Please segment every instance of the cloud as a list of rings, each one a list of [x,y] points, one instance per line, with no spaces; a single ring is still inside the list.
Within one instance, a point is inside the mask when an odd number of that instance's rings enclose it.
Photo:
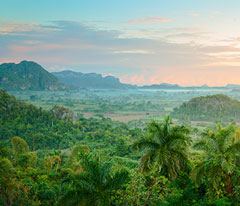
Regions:
[[[138,36],[139,37],[123,37],[122,32],[114,30],[100,29],[96,27],[92,27],[78,22],[64,21],[55,21],[45,25],[37,24],[37,30],[34,26],[27,29],[20,30],[18,26],[0,35],[0,62],[18,62],[24,59],[38,62],[50,71],[58,71],[65,68],[83,72],[93,72],[105,74],[112,73],[127,83],[139,84],[139,85],[165,82],[170,83],[176,83],[184,85],[201,85],[205,83],[210,85],[228,83],[236,83],[237,79],[236,77],[240,75],[240,71],[236,69],[240,60],[239,49],[232,41],[237,42],[237,38],[231,40],[227,46],[221,46],[217,45],[213,46],[187,42],[182,43],[178,41],[174,42],[168,40],[177,37],[166,36],[176,33],[178,37],[191,36],[195,39],[203,32],[201,28],[175,28],[164,30],[155,30],[156,33],[163,33],[167,38],[150,38]],[[20,23],[21,25],[26,23]]]
[[[127,24],[143,24],[152,23],[156,23],[169,22],[173,20],[171,18],[155,17],[145,17],[143,18],[135,19],[124,22]]]
[[[221,14],[221,11],[217,10],[210,12],[215,15]]]
[[[213,44],[213,38],[217,36],[214,35],[203,27],[191,27],[163,28],[159,28],[153,27],[149,29],[136,29],[128,31],[129,30],[125,30],[125,32],[121,34],[120,35],[121,38],[132,38],[147,39],[151,39],[157,41],[165,41],[179,43],[189,43],[204,44],[208,43],[209,44]]]
[[[50,69],[48,70],[55,71],[59,69],[55,67],[51,67],[47,69]]]
[[[55,31],[59,30],[59,28],[47,27],[41,25],[37,23],[27,23],[19,21],[12,21],[5,19],[0,19],[0,34],[8,34],[21,35],[19,34],[23,32],[36,31]]]
[[[145,50],[122,50],[118,51],[113,51],[114,54],[153,54],[153,52]]]
[[[200,16],[200,15],[196,13],[191,13],[193,14],[189,14],[189,16],[196,17]]]
[[[32,44],[33,45],[29,46],[9,45],[9,49],[14,52],[35,52],[44,51],[67,50],[75,50],[73,49],[82,50],[91,48],[94,46],[88,45],[83,45],[85,44],[78,45],[60,44],[44,44],[36,45],[36,43],[32,43]],[[29,42],[25,43],[28,44],[29,44]]]
[[[29,40],[25,41],[25,43],[31,45],[35,44],[39,44],[41,42],[39,41],[38,41]]]
[[[221,11],[215,10],[217,11],[211,11],[210,14],[209,18],[215,18],[216,16],[221,14]]]

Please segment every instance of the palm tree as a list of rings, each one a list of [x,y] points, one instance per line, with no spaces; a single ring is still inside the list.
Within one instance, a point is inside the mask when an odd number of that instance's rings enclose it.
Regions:
[[[198,184],[205,180],[207,181],[210,186],[214,189],[219,189],[221,185],[226,184],[226,192],[230,194],[232,193],[232,176],[236,173],[237,169],[238,162],[240,157],[240,137],[239,132],[233,124],[224,129],[223,130],[220,124],[219,125],[218,130],[214,132],[210,130],[205,131],[200,139],[194,144],[193,148],[202,151],[201,158],[203,159],[192,169],[192,177],[194,181]]]
[[[95,206],[107,206],[111,204],[110,199],[111,195],[113,191],[121,188],[128,180],[128,172],[125,170],[118,171],[114,173],[112,171],[112,166],[113,166],[111,162],[102,162],[100,159],[88,154],[80,158],[82,158],[81,162],[83,169],[81,172],[75,173],[74,172],[70,173],[66,181],[71,183],[68,186],[68,190],[65,194],[60,200],[59,205],[72,205],[76,206],[80,205],[83,206],[88,205]]]
[[[158,123],[154,121],[150,122],[147,128],[149,135],[145,137],[134,143],[133,148],[140,151],[144,151],[146,153],[141,157],[140,164],[140,171],[144,172],[148,172],[156,168],[158,172],[172,179],[176,178],[180,170],[186,168],[188,160],[187,149],[190,142],[189,134],[189,130],[184,126],[173,125],[168,115],[163,123]]]

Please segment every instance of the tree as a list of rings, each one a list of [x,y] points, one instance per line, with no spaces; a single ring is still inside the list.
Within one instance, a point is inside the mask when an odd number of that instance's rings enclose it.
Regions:
[[[111,162],[102,162],[100,159],[88,154],[81,158],[81,162],[83,169],[83,171],[76,173],[70,172],[67,179],[62,183],[69,182],[69,184],[64,195],[60,200],[59,205],[91,205],[106,206],[110,205],[110,198],[113,191],[121,188],[128,180],[128,173],[126,170],[122,170],[115,172],[116,173],[111,172],[113,166]]]
[[[0,195],[4,199],[5,203],[6,206],[11,205],[12,203],[12,198],[14,191],[14,183],[12,179],[14,171],[14,170],[10,161],[6,158],[0,158]]]
[[[220,195],[220,193],[225,193],[232,194],[233,190],[232,181],[238,170],[239,165],[240,151],[240,131],[236,129],[235,125],[231,125],[226,128],[222,129],[220,123],[217,131],[208,130],[204,132],[201,138],[194,144],[194,148],[203,152],[201,155],[202,159],[192,170],[192,177],[194,181],[198,184],[205,180],[209,185],[211,190],[215,190]]]
[[[129,152],[129,148],[127,147],[129,147],[127,143],[126,138],[122,137],[118,139],[116,145],[115,150],[115,154],[118,156],[122,157],[128,154]]]
[[[13,151],[15,162],[15,166],[18,165],[24,168],[31,166],[31,167],[35,167],[37,159],[35,152],[31,152],[29,151],[29,147],[27,143],[22,139],[19,137],[15,136],[14,138],[13,136],[11,143],[12,143]]]
[[[147,131],[148,129],[148,136],[141,139],[134,143],[133,148],[137,150],[143,151],[146,153],[141,157],[140,164],[140,170],[143,172],[148,172],[155,169],[160,173],[172,179],[176,178],[179,171],[187,167],[188,157],[187,148],[190,142],[189,134],[189,130],[184,126],[174,126],[168,115],[163,123],[158,123],[154,121],[148,124]]]
[[[83,157],[90,153],[90,150],[88,146],[86,145],[78,145],[74,146],[71,152],[71,154],[68,159],[67,166],[71,167],[72,168],[74,172],[81,171],[83,170],[81,163],[81,161],[80,161],[82,158]]]
[[[149,205],[153,206],[160,205],[164,205],[165,199],[171,192],[171,190],[166,186],[170,183],[169,182],[167,178],[163,176],[159,176],[157,173],[153,174],[149,173],[148,175],[145,175],[141,173],[136,172],[135,170],[131,170],[131,177],[130,181],[126,184],[126,189],[124,190],[120,190],[116,191],[116,192],[112,198],[113,202],[113,205],[126,205],[131,206],[144,205],[142,206]]]
[[[16,137],[13,137],[11,142],[12,144],[14,155],[18,155],[23,154],[29,152],[29,147],[27,143],[22,139],[20,137],[14,136]]]
[[[56,105],[51,109],[51,111],[54,117],[60,120],[68,121],[72,121],[74,116],[74,113],[68,108],[66,108]]]

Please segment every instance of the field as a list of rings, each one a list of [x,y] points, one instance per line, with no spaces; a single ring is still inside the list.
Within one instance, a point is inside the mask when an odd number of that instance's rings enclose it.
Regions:
[[[221,88],[217,89],[193,89],[171,90],[145,90],[141,89],[129,90],[89,90],[85,89],[74,91],[30,91],[24,91],[10,92],[18,98],[45,109],[50,109],[55,105],[59,105],[70,108],[74,113],[76,118],[83,116],[88,118],[93,117],[97,118],[102,116],[110,118],[117,121],[128,122],[133,126],[141,126],[153,119],[156,120],[162,120],[167,115],[176,107],[180,106],[182,103],[187,101],[194,97],[204,96],[208,95],[219,94],[219,93],[227,95],[234,99],[240,100],[240,92],[233,91],[230,89],[224,89]],[[192,125],[207,125],[211,122],[191,122]],[[180,119],[175,121],[181,121]]]

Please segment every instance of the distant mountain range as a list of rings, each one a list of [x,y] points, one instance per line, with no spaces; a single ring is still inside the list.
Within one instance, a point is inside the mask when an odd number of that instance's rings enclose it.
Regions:
[[[138,86],[130,84],[121,83],[119,79],[115,77],[111,76],[107,76],[103,77],[101,74],[91,73],[85,73],[70,71],[66,71],[56,72],[50,73],[37,63],[30,61],[23,61],[18,64],[12,63],[5,63],[0,65],[0,88],[8,90],[58,90],[78,88],[113,89],[207,89],[216,88],[231,89],[234,91],[240,90],[240,85],[230,84],[224,87],[208,87],[208,85],[187,87],[180,86],[177,84],[171,84],[165,83],[149,85],[142,86]]]
[[[73,86],[79,88],[93,88],[112,89],[133,89],[138,87],[134,85],[121,83],[119,79],[112,76],[108,76],[104,77],[100,74],[92,73],[83,74],[85,73],[71,71],[67,71],[55,72],[51,73],[56,76],[60,81],[61,82],[67,85]]]
[[[54,75],[48,72],[44,69],[38,64],[34,62],[28,61],[23,61],[18,64],[12,63],[5,63],[0,65],[0,88],[2,88],[8,90],[58,90],[65,89],[68,87],[60,83],[60,82]]]
[[[142,86],[138,88],[147,89],[181,89],[182,87],[177,84],[170,84],[166,83],[162,83],[160,84],[147,85],[143,86]]]

